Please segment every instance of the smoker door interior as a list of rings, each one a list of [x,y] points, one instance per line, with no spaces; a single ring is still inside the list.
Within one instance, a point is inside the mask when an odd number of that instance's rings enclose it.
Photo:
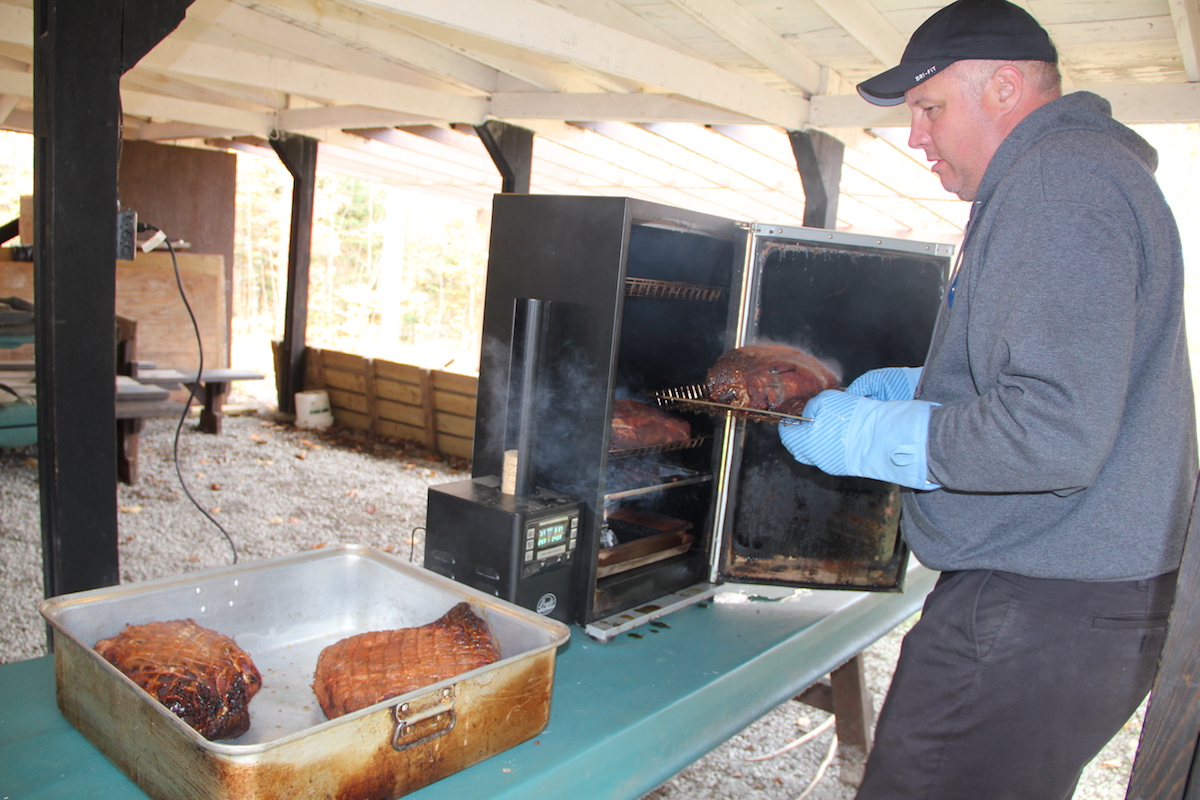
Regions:
[[[899,535],[900,488],[868,479],[832,477],[795,461],[780,442],[776,424],[740,421],[732,429],[728,456],[729,496],[722,535],[721,578],[734,581],[829,588],[901,590],[908,551]],[[752,244],[752,279],[744,343],[781,343],[804,349],[835,367],[845,385],[867,370],[887,366],[919,366],[924,362],[949,267],[948,247],[931,247],[929,253],[905,244],[903,251],[873,245],[856,237],[840,236],[839,243],[761,236]]]

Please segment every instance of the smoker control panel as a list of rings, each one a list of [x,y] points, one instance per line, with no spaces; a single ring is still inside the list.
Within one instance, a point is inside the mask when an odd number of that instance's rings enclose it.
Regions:
[[[569,561],[576,547],[578,536],[580,515],[577,509],[566,513],[543,519],[533,520],[526,518],[524,545],[523,574],[530,574],[548,566]]]

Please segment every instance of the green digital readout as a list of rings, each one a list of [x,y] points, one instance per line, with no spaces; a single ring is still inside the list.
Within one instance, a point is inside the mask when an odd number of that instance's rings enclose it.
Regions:
[[[564,520],[538,527],[536,545],[539,550],[562,543],[565,539],[567,534],[567,525]]]

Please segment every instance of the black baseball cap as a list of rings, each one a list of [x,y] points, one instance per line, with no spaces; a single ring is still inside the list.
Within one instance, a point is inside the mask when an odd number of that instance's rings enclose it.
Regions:
[[[1057,63],[1057,52],[1047,33],[1031,15],[1022,8],[1004,0],[959,0],[933,14],[913,34],[898,65],[857,85],[858,92],[871,103],[883,106],[899,105],[904,102],[904,93],[957,61],[970,59],[1031,60]]]

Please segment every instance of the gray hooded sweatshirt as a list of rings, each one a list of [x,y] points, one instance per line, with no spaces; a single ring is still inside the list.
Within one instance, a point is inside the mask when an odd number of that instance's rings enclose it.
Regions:
[[[1131,580],[1177,569],[1197,475],[1195,412],[1183,314],[1183,265],[1178,229],[1153,176],[1158,155],[1146,141],[1112,118],[1108,101],[1083,91],[1060,98],[1034,111],[1008,135],[988,166],[972,210],[956,280],[947,291],[916,397],[942,404],[931,412],[928,453],[930,477],[944,489],[905,493],[903,531],[916,557],[938,570],[995,569],[1036,577],[1087,580]]]

